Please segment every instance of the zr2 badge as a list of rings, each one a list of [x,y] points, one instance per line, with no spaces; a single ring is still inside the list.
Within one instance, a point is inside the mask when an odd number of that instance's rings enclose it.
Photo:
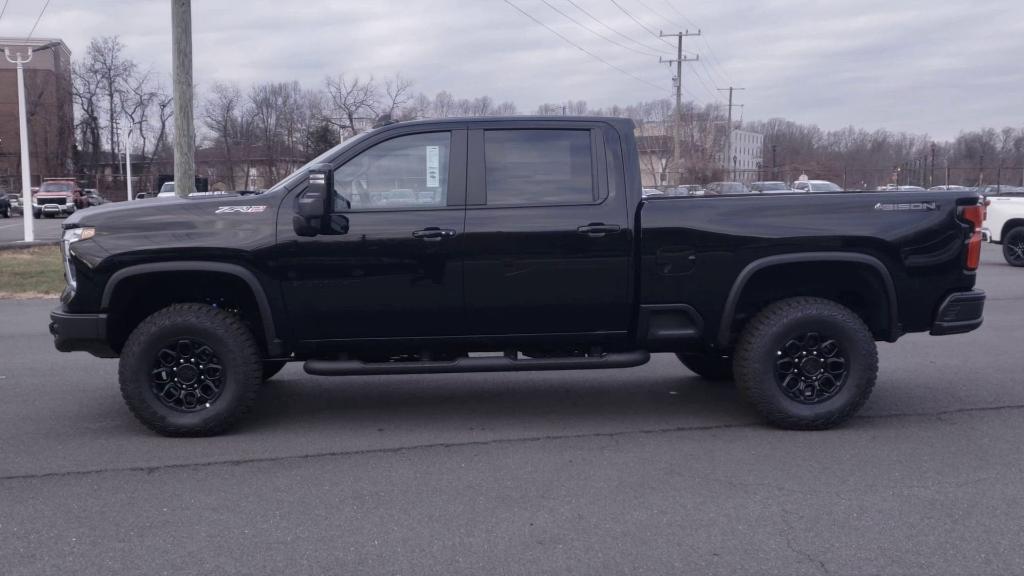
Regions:
[[[263,213],[268,206],[262,205],[243,205],[241,206],[226,206],[217,208],[215,214],[242,213]]]

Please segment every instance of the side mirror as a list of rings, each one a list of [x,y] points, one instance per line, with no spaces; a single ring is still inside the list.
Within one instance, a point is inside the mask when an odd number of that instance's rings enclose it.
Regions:
[[[323,232],[325,216],[330,213],[330,205],[333,193],[333,167],[329,164],[317,164],[310,168],[307,187],[297,200],[297,213],[293,218],[293,224],[296,234],[303,236],[314,236]]]

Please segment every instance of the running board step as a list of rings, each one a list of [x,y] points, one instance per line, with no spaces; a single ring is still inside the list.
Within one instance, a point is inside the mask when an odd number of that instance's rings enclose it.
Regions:
[[[524,371],[543,371],[589,369],[605,369],[628,368],[642,365],[650,361],[650,353],[645,350],[620,353],[609,353],[598,356],[553,358],[514,358],[507,356],[471,357],[463,357],[450,361],[422,361],[369,363],[355,360],[335,360],[315,359],[307,360],[304,364],[305,371],[310,375],[333,376],[418,374]]]

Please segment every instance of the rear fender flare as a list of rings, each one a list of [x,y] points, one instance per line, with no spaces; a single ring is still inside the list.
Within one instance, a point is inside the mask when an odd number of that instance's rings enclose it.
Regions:
[[[755,273],[770,267],[788,264],[815,262],[850,262],[869,266],[878,273],[885,287],[889,314],[888,340],[893,341],[898,337],[899,320],[897,294],[894,282],[888,269],[878,258],[865,254],[850,252],[810,252],[778,255],[761,258],[750,263],[740,272],[729,293],[724,307],[717,337],[718,345],[722,348],[728,348],[732,325],[740,298],[746,285]]]

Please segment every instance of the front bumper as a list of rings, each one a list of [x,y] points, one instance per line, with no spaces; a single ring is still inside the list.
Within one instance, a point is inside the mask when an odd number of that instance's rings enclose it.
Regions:
[[[58,308],[51,312],[49,329],[54,338],[54,344],[57,350],[62,352],[83,351],[99,357],[108,358],[118,357],[117,353],[113,351],[106,339],[107,314],[70,314]]]
[[[986,295],[983,290],[973,290],[950,294],[939,308],[934,320],[930,333],[932,335],[945,335],[958,334],[972,331],[980,327],[983,322],[983,312]]]

